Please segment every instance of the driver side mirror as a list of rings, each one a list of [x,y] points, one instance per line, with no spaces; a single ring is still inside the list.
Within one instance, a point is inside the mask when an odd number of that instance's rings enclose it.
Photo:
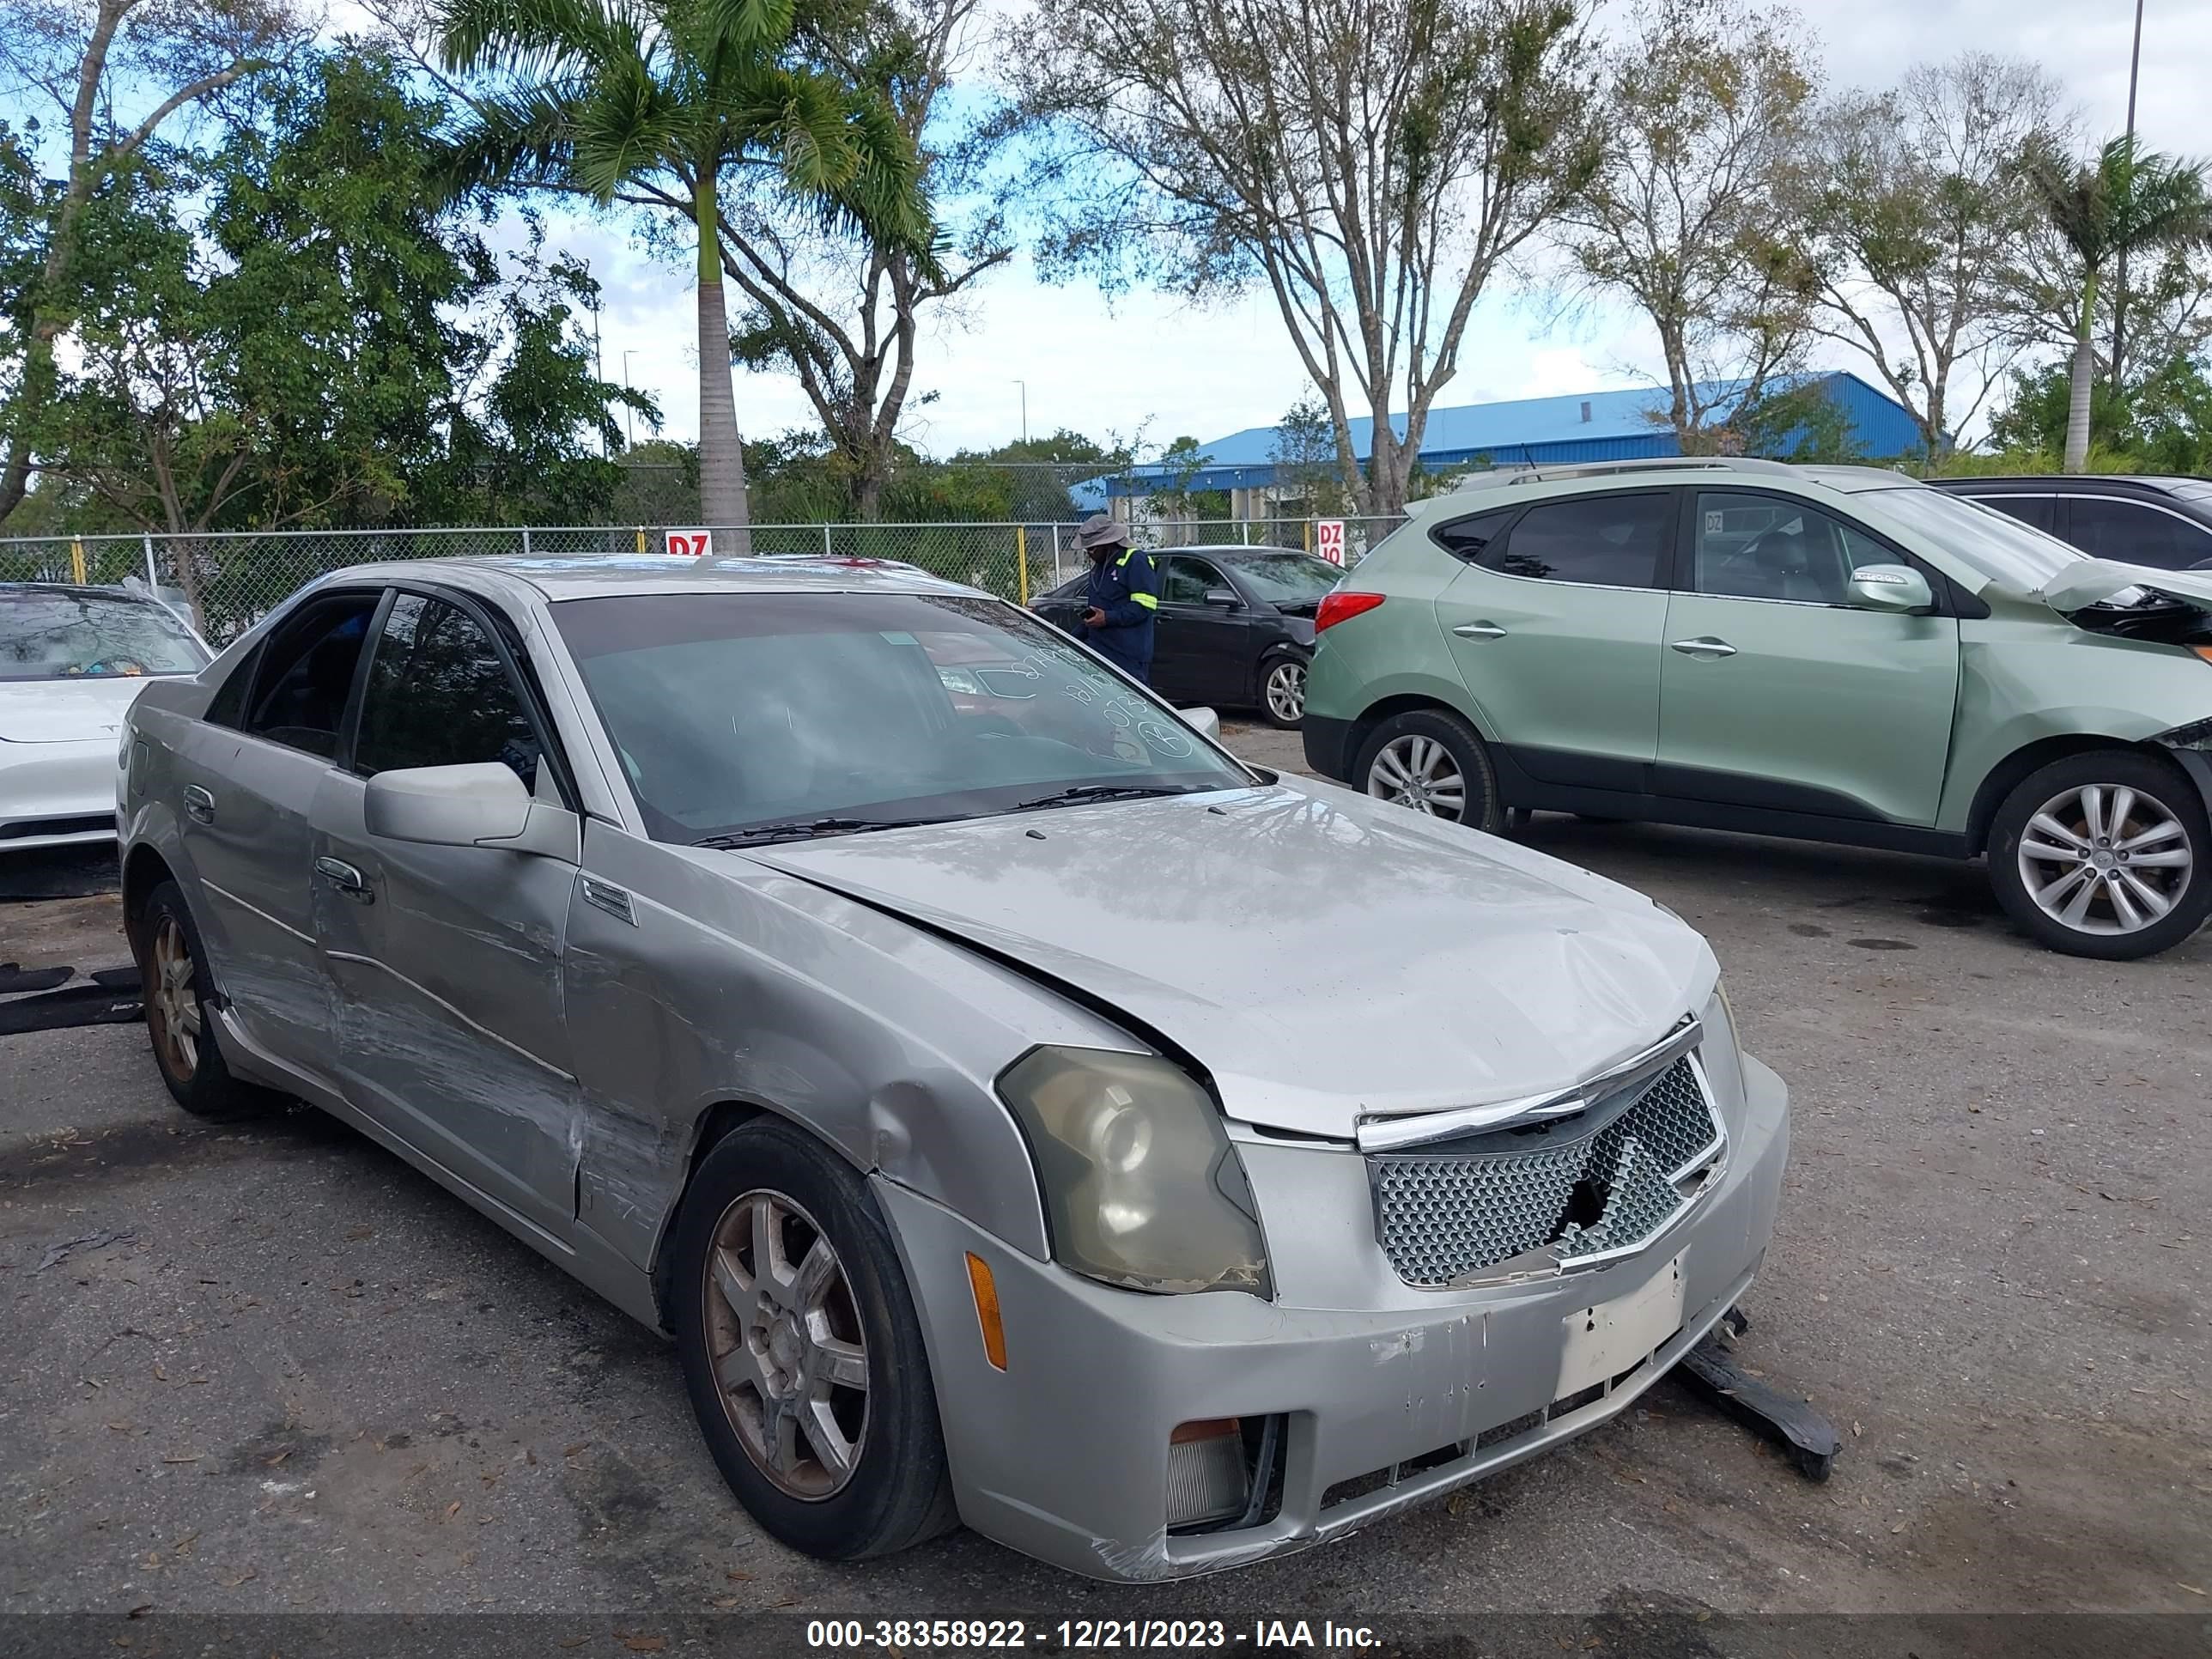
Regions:
[[[1851,573],[1847,589],[1848,602],[1852,607],[1899,613],[1924,611],[1931,608],[1935,601],[1927,580],[1918,571],[1903,564],[1872,564],[1857,567]]]
[[[441,846],[472,846],[489,842],[508,842],[522,835],[528,827],[533,803],[520,776],[503,763],[495,762],[392,769],[378,773],[368,781],[364,800],[365,827],[371,836],[398,841]]]
[[[1208,606],[1231,609],[1238,608],[1243,604],[1235,591],[1226,587],[1211,587],[1203,592],[1203,602]]]
[[[1182,720],[1192,728],[1208,738],[1218,742],[1220,738],[1220,728],[1218,716],[1212,708],[1204,707],[1181,709],[1177,711]]]

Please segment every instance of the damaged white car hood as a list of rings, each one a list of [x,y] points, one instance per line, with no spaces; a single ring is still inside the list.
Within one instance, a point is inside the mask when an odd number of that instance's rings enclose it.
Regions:
[[[895,913],[1033,969],[1188,1052],[1212,1076],[1230,1116],[1281,1130],[1348,1139],[1360,1117],[1449,1109],[1567,1088],[1654,1042],[1708,998],[1718,970],[1701,937],[1632,891],[1541,854],[1339,789],[1302,781],[1268,788],[1092,805],[750,849],[743,855]]]
[[[2131,588],[2149,589],[2197,605],[2212,607],[2212,570],[2169,570],[2098,559],[2084,559],[2069,565],[2034,595],[2063,615],[2105,601]]]
[[[132,702],[151,680],[150,677],[120,676],[112,677],[8,681],[0,679],[0,741],[25,744],[115,740],[122,721]]]

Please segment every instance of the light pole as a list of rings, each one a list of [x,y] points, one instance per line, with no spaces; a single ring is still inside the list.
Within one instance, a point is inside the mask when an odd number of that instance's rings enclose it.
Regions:
[[[2128,276],[2128,252],[2124,245],[2118,254],[2114,296],[2114,322],[2112,390],[2117,397],[2122,391],[2123,362]],[[2129,158],[2132,165],[2143,11],[2143,0],[2136,0],[2126,112],[2125,131]]]
[[[634,407],[625,403],[626,425],[629,447],[633,449],[635,446],[634,422]],[[629,368],[629,361],[635,349],[625,349],[622,354],[625,390],[629,391],[631,386]]]
[[[1016,379],[1012,381],[1020,390],[1020,430],[1022,441],[1026,445],[1029,436],[1026,410],[1026,380]]]

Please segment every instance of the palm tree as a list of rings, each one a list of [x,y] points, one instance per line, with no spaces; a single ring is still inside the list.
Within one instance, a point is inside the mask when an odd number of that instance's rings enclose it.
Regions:
[[[2036,146],[2027,161],[2027,177],[2054,228],[2069,246],[2078,265],[2081,289],[2071,370],[2069,409],[2063,464],[2069,472],[2085,467],[2088,447],[2091,392],[2095,369],[2093,332],[2100,276],[2107,262],[2126,254],[2173,247],[2212,236],[2212,199],[2207,197],[2203,163],[2181,161],[2157,153],[2138,153],[2132,136],[2106,143],[2094,165],[2073,165],[2046,144]]]
[[[464,185],[517,182],[582,192],[598,202],[681,208],[697,234],[696,331],[700,369],[700,480],[702,522],[732,532],[733,551],[750,550],[744,464],[734,407],[719,227],[720,173],[727,167],[776,168],[785,186],[831,220],[866,224],[881,237],[928,246],[929,223],[914,145],[880,91],[841,79],[823,66],[836,55],[812,50],[817,19],[799,15],[796,0],[446,0],[440,15],[441,52],[449,70],[495,76],[489,88],[471,96],[471,114],[454,145],[456,182]]]

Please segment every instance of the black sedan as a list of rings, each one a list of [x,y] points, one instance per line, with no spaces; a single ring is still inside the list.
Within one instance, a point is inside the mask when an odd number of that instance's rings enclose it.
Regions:
[[[1230,544],[1153,549],[1161,580],[1151,684],[1162,695],[1176,703],[1255,708],[1276,727],[1296,728],[1303,718],[1306,669],[1313,650],[1315,612],[1321,599],[1343,575],[1341,568],[1292,549]],[[1032,609],[1045,619],[1073,633],[1085,608],[1085,574],[1035,599]]]
[[[2212,569],[2212,482],[2202,478],[2110,475],[1978,476],[1931,481],[1939,489],[1962,495],[2066,541],[2094,558],[2168,569]]]

